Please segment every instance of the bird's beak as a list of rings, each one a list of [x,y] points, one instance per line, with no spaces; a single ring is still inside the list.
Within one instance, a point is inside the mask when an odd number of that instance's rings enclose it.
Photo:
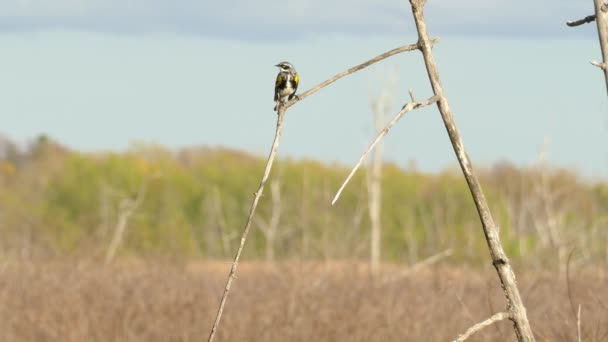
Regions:
[[[277,65],[273,65],[276,67],[280,67],[280,64],[275,64]]]

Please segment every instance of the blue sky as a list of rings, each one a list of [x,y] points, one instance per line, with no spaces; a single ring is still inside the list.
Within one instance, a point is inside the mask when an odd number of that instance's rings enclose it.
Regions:
[[[235,0],[222,2],[139,0],[20,0],[3,2],[0,11],[0,94],[1,133],[21,142],[43,132],[74,148],[88,150],[126,149],[132,141],[156,142],[171,147],[206,144],[234,147],[265,156],[272,139],[275,118],[271,96],[276,69],[273,65],[282,60],[290,60],[301,74],[303,91],[335,73],[392,48],[415,42],[415,31],[407,1],[371,0],[339,1],[258,1],[253,9],[250,2]],[[443,39],[434,51],[452,108],[473,162],[481,166],[504,159],[524,166],[535,162],[544,141],[550,140],[548,158],[555,165],[574,168],[587,176],[608,178],[608,102],[601,72],[587,62],[601,57],[594,24],[568,29],[564,21],[584,17],[592,12],[592,2],[580,0],[559,3],[546,1],[522,2],[500,0],[428,1],[427,17],[430,33]],[[352,164],[373,136],[369,97],[379,93],[389,74],[398,81],[392,108],[396,112],[407,99],[407,89],[412,88],[419,99],[432,95],[418,52],[394,57],[340,81],[298,104],[289,113],[280,155],[298,158],[310,158]],[[437,110],[433,107],[411,113],[392,130],[386,141],[386,158],[403,166],[413,159],[422,170],[436,171],[456,164]]]

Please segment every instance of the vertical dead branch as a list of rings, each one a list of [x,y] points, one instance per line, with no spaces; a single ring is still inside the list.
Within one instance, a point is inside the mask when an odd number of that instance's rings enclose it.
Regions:
[[[382,143],[380,142],[374,151],[369,168],[369,175],[367,179],[368,197],[368,203],[370,222],[370,271],[375,274],[378,270],[381,252],[381,222],[380,218],[381,202],[381,180],[382,172],[383,152]],[[385,118],[390,108],[390,94],[392,86],[390,80],[377,99],[371,99],[371,106],[374,122],[375,132],[378,133],[383,129]]]
[[[212,206],[213,214],[215,218],[222,245],[222,256],[227,256],[230,252],[230,245],[232,240],[236,237],[236,233],[230,233],[229,230],[225,211],[223,207],[223,201],[220,189],[218,187],[214,187],[213,195],[210,201]]]
[[[266,221],[259,217],[255,218],[256,223],[262,232],[265,238],[265,253],[266,261],[272,262],[275,258],[274,248],[282,211],[281,198],[280,181],[275,179],[270,184],[272,208],[271,211],[270,220]]]
[[[595,9],[599,40],[600,40],[600,47],[602,51],[603,61],[601,64],[596,62],[592,63],[602,69],[604,73],[606,83],[607,91],[608,93],[608,1],[604,0],[594,0]]]
[[[309,185],[309,180],[308,175],[306,172],[303,176],[301,191],[300,203],[298,213],[298,217],[297,221],[299,230],[301,235],[300,258],[304,260],[309,257],[310,243],[311,238],[310,235],[311,224],[310,219],[310,195],[312,190]]]
[[[582,342],[581,327],[581,307],[580,303],[578,307],[577,318],[577,332],[578,342]]]
[[[527,317],[526,310],[523,304],[512,268],[501,244],[499,235],[480,184],[476,176],[451,113],[448,100],[444,92],[432,51],[424,17],[423,8],[424,2],[419,0],[410,0],[413,14],[418,33],[420,50],[422,52],[428,75],[434,92],[439,98],[437,104],[459,163],[470,190],[480,217],[483,229],[493,262],[499,276],[507,301],[507,310],[514,325],[515,332],[519,342],[530,342],[535,340]]]
[[[601,63],[595,61],[591,61],[592,64],[600,68],[604,73],[607,91],[608,91],[608,0],[594,0],[595,15],[590,15],[582,19],[574,21],[570,21],[566,23],[568,26],[573,27],[578,26],[595,21],[597,22],[598,35],[603,58],[603,62]]]

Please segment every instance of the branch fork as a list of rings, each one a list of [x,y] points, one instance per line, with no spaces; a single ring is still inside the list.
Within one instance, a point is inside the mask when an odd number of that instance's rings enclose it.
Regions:
[[[394,117],[378,134],[373,142],[369,146],[361,156],[337,192],[332,201],[331,206],[336,203],[347,184],[348,184],[367,156],[374,148],[388,133],[391,128],[407,113],[413,110],[421,108],[436,103],[440,98],[436,95],[422,102],[415,102],[413,94],[410,90],[410,95],[412,102],[405,104],[402,108]]]
[[[296,96],[291,100],[286,103],[280,103],[277,109],[277,125],[274,139],[265,168],[263,176],[257,191],[254,194],[254,198],[251,205],[246,223],[242,233],[240,243],[232,264],[230,270],[215,319],[208,338],[208,342],[212,342],[216,335],[232,284],[235,279],[239,261],[250,230],[256,209],[259,201],[262,196],[265,185],[269,177],[272,166],[276,156],[283,129],[283,124],[286,112],[293,105],[327,86],[344,77],[392,56],[403,52],[412,51],[421,49],[420,43],[416,43],[400,47],[389,51],[335,75],[303,93]],[[440,39],[431,39],[430,44],[436,44]]]
[[[491,325],[504,319],[511,318],[509,312],[500,312],[495,314],[487,319],[470,327],[465,333],[461,335],[456,339],[452,342],[462,342],[469,338],[470,336],[486,327]]]

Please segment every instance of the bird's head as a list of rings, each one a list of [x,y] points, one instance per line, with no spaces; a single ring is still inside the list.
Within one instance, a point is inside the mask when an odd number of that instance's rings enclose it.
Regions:
[[[290,63],[286,61],[282,62],[281,62],[276,65],[275,66],[279,68],[282,71],[295,73],[295,69],[293,65]]]

